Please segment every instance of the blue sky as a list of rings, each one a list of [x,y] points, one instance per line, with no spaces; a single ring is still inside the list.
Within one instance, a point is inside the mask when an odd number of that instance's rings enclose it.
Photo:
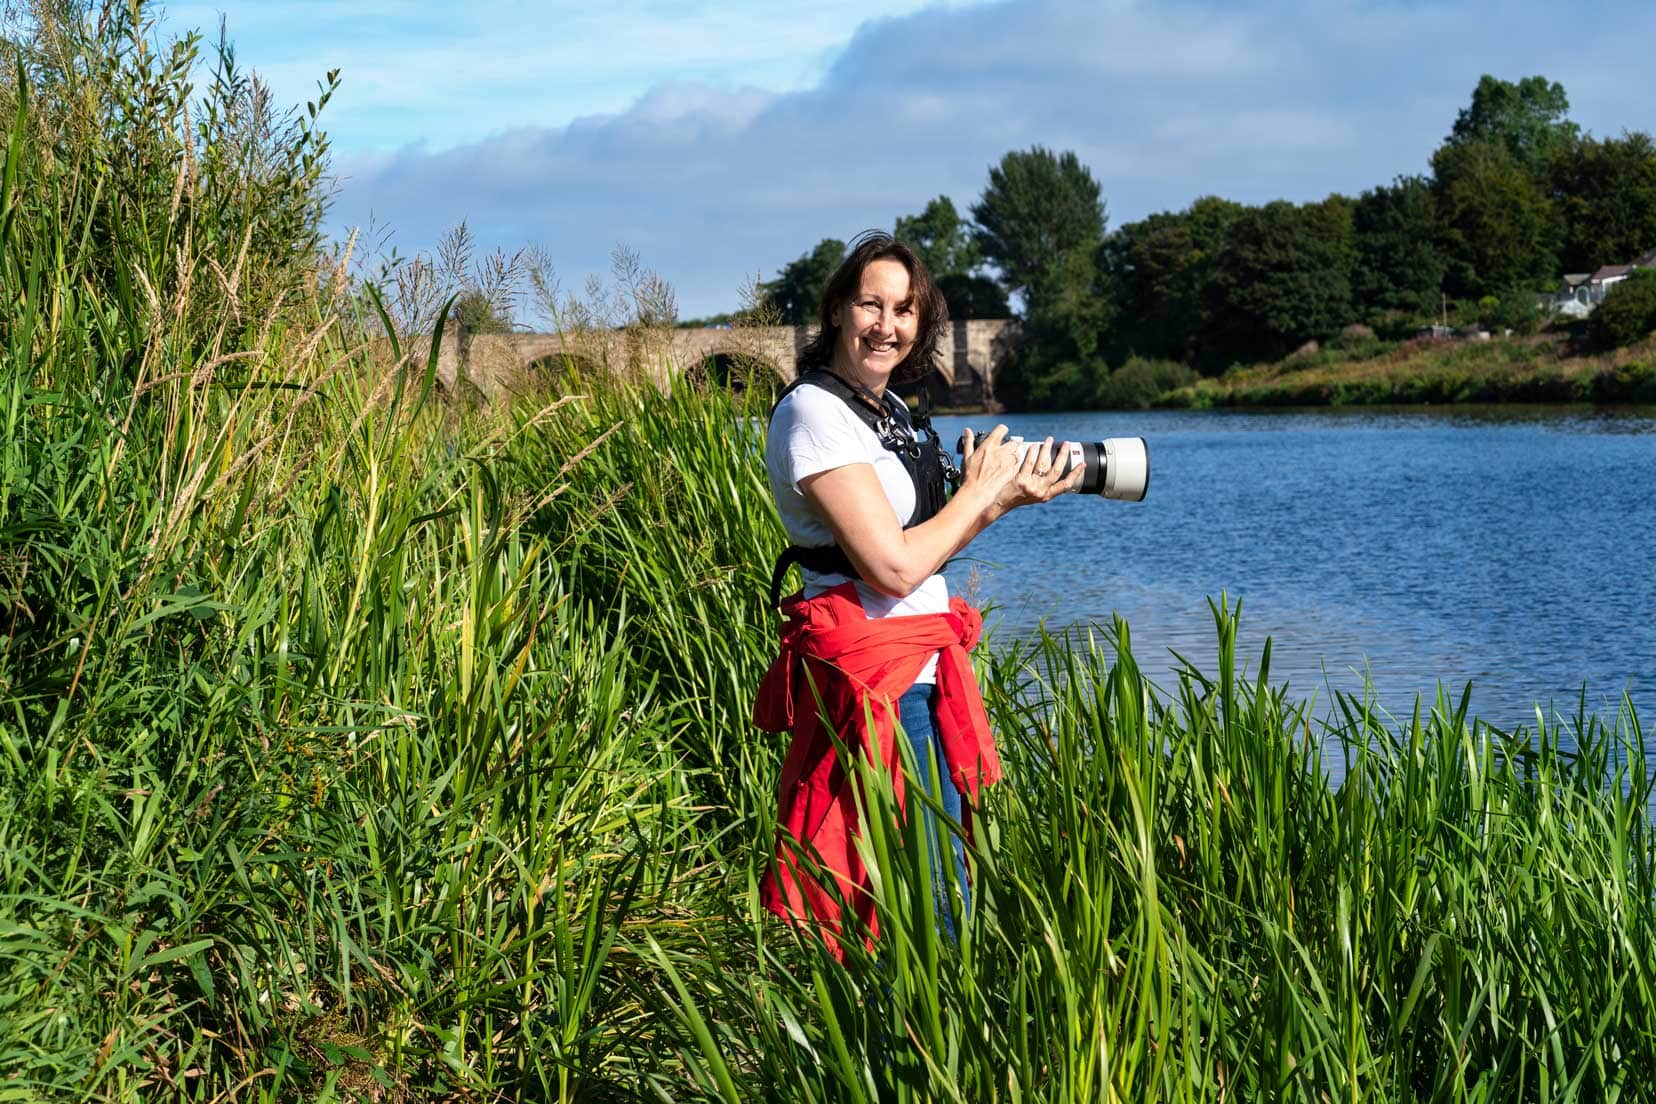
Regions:
[[[342,86],[323,116],[334,143],[334,233],[371,224],[389,232],[403,255],[430,248],[445,229],[464,218],[483,247],[538,245],[552,258],[564,288],[579,289],[621,243],[674,284],[684,316],[730,309],[753,276],[766,277],[825,237],[847,238],[949,195],[963,211],[982,193],[989,166],[1007,151],[1037,144],[1075,151],[1101,183],[1112,227],[1211,193],[1246,202],[1319,199],[1333,191],[1351,193],[1422,170],[1483,72],[1514,80],[1537,72],[1566,85],[1575,121],[1598,136],[1656,128],[1647,46],[1656,39],[1656,3],[1614,0],[1579,6],[1533,0],[1020,0],[942,3],[889,0],[878,9],[758,0],[615,0],[612,4],[483,0],[444,5],[386,0],[263,0],[169,5],[165,28],[215,33],[222,14],[241,63],[266,77],[281,102],[302,104],[326,69],[341,68]]]

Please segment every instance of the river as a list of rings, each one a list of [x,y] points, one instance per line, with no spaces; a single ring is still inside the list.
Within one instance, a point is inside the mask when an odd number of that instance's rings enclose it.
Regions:
[[[1175,650],[1211,671],[1217,647],[1207,600],[1223,593],[1243,604],[1238,654],[1255,671],[1266,637],[1272,639],[1271,678],[1324,716],[1333,690],[1360,690],[1366,670],[1384,710],[1407,718],[1418,696],[1429,707],[1441,684],[1456,698],[1471,683],[1471,713],[1502,728],[1535,727],[1535,709],[1573,718],[1584,691],[1589,712],[1613,719],[1626,695],[1647,726],[1656,715],[1656,409],[1537,408],[1525,406],[1249,412],[1118,412],[1004,416],[1001,420],[1028,438],[1143,436],[1149,447],[1152,477],[1147,498],[1138,504],[1072,496],[1014,512],[982,535],[948,571],[952,587],[994,604],[993,630],[1002,634],[1109,624],[1118,613],[1130,626],[1135,657],[1151,680],[1170,687]],[[949,445],[964,427],[991,428],[996,418],[976,416],[935,419]]]

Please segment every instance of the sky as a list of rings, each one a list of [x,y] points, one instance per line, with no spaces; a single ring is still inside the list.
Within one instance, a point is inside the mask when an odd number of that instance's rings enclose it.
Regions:
[[[1603,0],[1587,5],[1515,0],[1015,0],[929,3],[890,0],[877,8],[785,0],[682,0],[397,2],[392,0],[247,0],[168,5],[162,30],[217,33],[222,19],[240,65],[262,75],[280,103],[304,104],[327,69],[340,69],[340,88],[321,116],[331,140],[335,183],[328,228],[338,239],[363,229],[359,258],[426,251],[463,219],[482,250],[538,247],[571,292],[609,271],[611,251],[623,245],[673,285],[684,318],[733,309],[755,278],[767,279],[825,237],[848,239],[948,195],[965,215],[1003,154],[1037,145],[1075,152],[1100,183],[1111,227],[1211,195],[1252,203],[1352,194],[1424,170],[1483,73],[1514,81],[1536,73],[1565,85],[1575,121],[1597,137],[1656,130],[1647,46],[1656,40],[1656,5],[1647,0]]]

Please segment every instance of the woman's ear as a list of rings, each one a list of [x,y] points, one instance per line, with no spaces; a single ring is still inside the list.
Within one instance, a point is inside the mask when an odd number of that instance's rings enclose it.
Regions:
[[[830,309],[829,316],[829,321],[832,328],[836,330],[840,328],[842,323],[842,316],[844,308],[844,304],[837,304]]]

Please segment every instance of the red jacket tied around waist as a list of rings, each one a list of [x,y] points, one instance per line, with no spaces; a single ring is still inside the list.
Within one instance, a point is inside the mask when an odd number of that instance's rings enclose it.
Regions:
[[[834,934],[840,931],[839,903],[800,860],[810,855],[836,880],[840,898],[851,904],[872,935],[877,929],[867,875],[854,844],[857,810],[852,781],[834,746],[837,734],[850,751],[861,751],[889,771],[901,803],[903,782],[895,740],[896,704],[934,653],[938,654],[936,726],[949,772],[968,805],[975,804],[981,787],[999,780],[1002,771],[968,653],[982,635],[982,616],[960,597],[951,598],[949,613],[867,618],[852,583],[842,584],[808,599],[797,593],[784,601],[780,652],[762,680],[754,709],[754,722],[766,731],[792,731],[793,737],[781,774],[776,862],[762,889],[765,907],[787,919],[814,919]]]

